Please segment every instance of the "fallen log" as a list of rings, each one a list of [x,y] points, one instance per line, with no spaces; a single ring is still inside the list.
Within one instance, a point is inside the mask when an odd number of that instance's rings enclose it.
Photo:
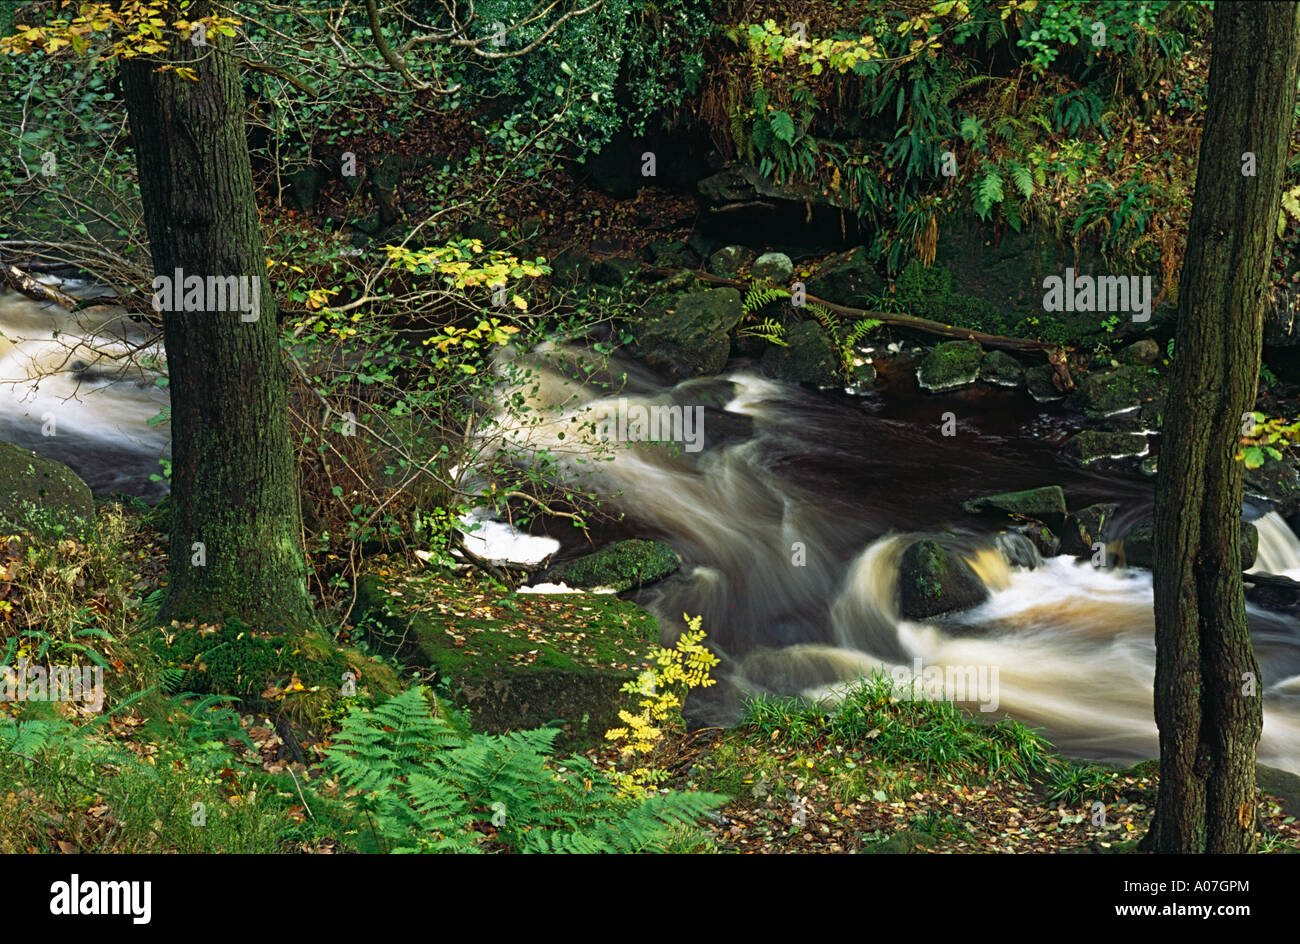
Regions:
[[[35,300],[54,303],[68,310],[73,310],[78,304],[77,300],[62,292],[33,278],[14,265],[0,265],[0,281],[24,295]]]
[[[985,347],[1028,353],[1032,352],[1060,356],[1061,346],[1052,342],[1000,336],[945,324],[927,319],[903,314],[854,308],[836,304],[812,295],[806,295],[806,301],[820,305],[835,314],[858,318],[866,317],[888,324],[950,339],[973,340]],[[647,266],[643,271],[668,277],[685,270],[705,282],[736,288],[744,292],[752,286],[748,283],[694,270],[668,269]],[[1058,367],[1064,370],[1063,360]]]

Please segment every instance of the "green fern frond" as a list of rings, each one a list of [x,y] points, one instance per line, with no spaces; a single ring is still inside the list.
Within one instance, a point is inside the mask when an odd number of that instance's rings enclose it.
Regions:
[[[760,284],[756,284],[751,286],[742,304],[742,311],[747,317],[776,300],[790,297],[790,293],[782,289]]]

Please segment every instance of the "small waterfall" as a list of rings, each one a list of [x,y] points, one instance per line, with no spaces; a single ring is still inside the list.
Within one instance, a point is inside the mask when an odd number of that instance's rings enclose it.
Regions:
[[[1277,512],[1271,511],[1254,521],[1259,537],[1258,551],[1255,563],[1247,573],[1267,573],[1300,579],[1300,541]]]

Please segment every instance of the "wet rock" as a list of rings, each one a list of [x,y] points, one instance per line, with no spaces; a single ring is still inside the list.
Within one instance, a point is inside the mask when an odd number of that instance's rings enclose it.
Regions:
[[[922,540],[911,545],[903,553],[900,564],[899,585],[899,611],[906,619],[921,620],[978,605],[988,598],[988,590],[970,566],[955,552],[932,540]]]
[[[997,494],[973,499],[963,503],[963,509],[971,514],[1000,513],[1021,517],[1053,521],[1062,521],[1066,513],[1065,496],[1062,487],[1053,485],[1026,490]]]
[[[1126,566],[1150,569],[1154,566],[1154,543],[1155,539],[1153,519],[1147,518],[1138,522],[1123,538],[1123,547]],[[1242,560],[1242,569],[1246,570],[1253,566],[1258,552],[1258,531],[1251,522],[1242,522],[1240,549]]]
[[[836,354],[832,345],[821,326],[813,321],[803,321],[794,325],[786,333],[787,346],[769,345],[763,354],[760,363],[764,372],[770,376],[795,383],[807,383],[822,386],[836,385],[841,382]]]
[[[566,247],[549,262],[552,269],[552,281],[560,284],[569,285],[589,282],[594,261],[591,256],[582,249],[575,247]]]
[[[883,280],[871,265],[865,247],[856,247],[850,251],[829,257],[819,266],[815,274],[805,282],[808,294],[833,303],[858,308],[867,308],[867,296],[879,293],[883,286]]]
[[[726,278],[734,278],[745,266],[750,264],[755,258],[755,254],[746,247],[735,245],[729,245],[715,251],[709,258],[709,271],[713,274]]]
[[[1054,374],[1050,365],[1043,364],[1029,368],[1025,372],[1025,380],[1028,391],[1036,402],[1044,403],[1063,400],[1066,396],[1055,385],[1053,381]]]
[[[1145,457],[1149,451],[1149,445],[1145,436],[1139,433],[1125,432],[1107,432],[1095,430],[1084,430],[1071,439],[1066,445],[1065,452],[1086,466],[1106,460],[1120,460]]]
[[[793,276],[794,268],[790,257],[783,253],[775,252],[769,252],[758,257],[751,267],[751,273],[755,279],[766,279],[778,285],[786,285]]]
[[[1159,378],[1145,369],[1130,365],[1122,365],[1111,371],[1089,374],[1077,380],[1077,387],[1067,400],[1071,408],[1080,410],[1092,417],[1099,418],[1126,411],[1136,411],[1148,403],[1160,401],[1165,393]]]
[[[1024,381],[1025,369],[1014,357],[1004,351],[994,350],[984,355],[979,368],[979,379],[990,384],[1007,387],[1017,387]]]
[[[578,589],[610,588],[620,592],[654,583],[680,569],[680,559],[668,545],[655,541],[633,539],[616,542],[594,553],[549,568],[538,583],[562,583]]]
[[[982,351],[977,343],[970,341],[950,341],[939,344],[926,355],[917,372],[918,381],[922,389],[931,392],[940,392],[955,389],[973,384],[979,375]]]
[[[1008,531],[1021,535],[1030,541],[1043,559],[1059,555],[1061,548],[1061,540],[1047,525],[1040,521],[1027,521],[1010,527]]]
[[[1061,547],[1062,552],[1078,557],[1091,557],[1094,551],[1093,545],[1097,542],[1105,542],[1106,525],[1118,509],[1118,505],[1111,503],[1099,503],[1087,507],[1077,512],[1067,514],[1062,530]]]
[[[656,296],[649,301],[639,316],[631,322],[638,352],[651,366],[664,371],[675,381],[705,374],[717,374],[725,367],[731,346],[730,333],[743,317],[742,300],[739,292],[732,288],[719,288]]]
[[[91,490],[68,466],[0,440],[0,527],[8,531],[26,531],[45,538],[58,538],[79,534],[94,521],[93,499]]]

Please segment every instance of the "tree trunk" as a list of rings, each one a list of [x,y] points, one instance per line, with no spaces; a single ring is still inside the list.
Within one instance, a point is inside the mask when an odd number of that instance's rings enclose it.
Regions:
[[[287,380],[277,329],[277,308],[268,282],[244,127],[244,102],[238,65],[229,54],[229,40],[210,34],[205,47],[177,41],[160,59],[125,59],[120,66],[155,274],[161,276],[238,277],[255,281],[261,303],[254,320],[229,298],[214,305],[211,294],[184,310],[162,310],[171,399],[172,463],[169,584],[164,616],[170,619],[241,617],[245,622],[294,628],[311,624],[297,485],[288,423]],[[178,77],[174,71],[152,71],[165,61],[192,68],[198,81]],[[204,0],[188,10],[190,20],[211,14],[210,4]]]
[[[1246,412],[1254,407],[1261,353],[1262,321],[1296,86],[1298,3],[1216,3],[1208,99],[1186,255],[1182,269],[1174,362],[1160,452],[1155,515],[1156,540],[1154,578],[1156,642],[1155,715],[1160,734],[1160,778],[1156,814],[1142,846],[1155,852],[1240,853],[1255,850],[1255,755],[1262,724],[1262,687],[1246,621],[1239,546],[1244,466],[1234,459]]]

